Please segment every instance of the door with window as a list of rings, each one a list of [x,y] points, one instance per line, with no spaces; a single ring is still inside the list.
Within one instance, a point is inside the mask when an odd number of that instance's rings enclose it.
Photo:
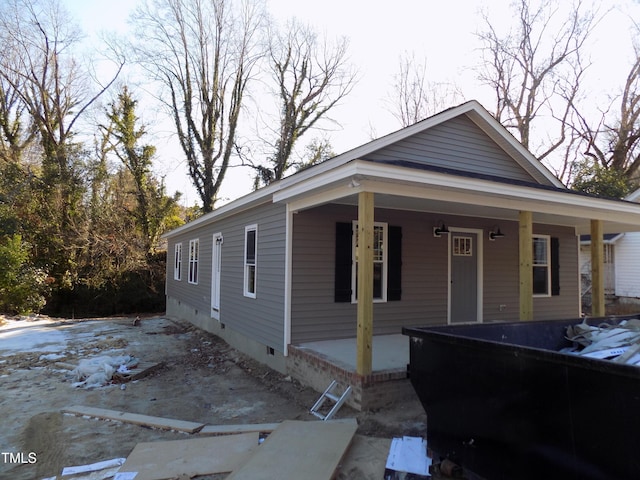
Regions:
[[[450,237],[450,274],[449,323],[467,323],[479,321],[479,300],[480,296],[478,275],[479,269],[479,235],[474,232],[455,231],[451,228]]]
[[[213,235],[212,264],[211,301],[211,317],[220,320],[220,296],[221,276],[222,250],[223,238],[221,233],[217,233]]]

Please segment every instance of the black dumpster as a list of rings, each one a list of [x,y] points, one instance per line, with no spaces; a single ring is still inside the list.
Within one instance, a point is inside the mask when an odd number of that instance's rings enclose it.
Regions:
[[[410,378],[427,414],[427,437],[429,448],[441,456],[449,458],[476,474],[488,479],[640,479],[640,368],[604,360],[590,359],[557,351],[572,344],[565,337],[566,327],[583,321],[577,320],[501,323],[432,327],[404,328],[402,333],[410,337]],[[593,325],[601,324],[605,319],[599,318],[587,322]]]

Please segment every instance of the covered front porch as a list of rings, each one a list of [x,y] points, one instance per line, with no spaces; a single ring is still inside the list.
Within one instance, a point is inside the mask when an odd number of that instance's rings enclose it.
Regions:
[[[594,285],[593,315],[604,315],[604,292],[602,268],[602,239],[605,232],[640,230],[640,210],[637,205],[581,195],[558,188],[516,183],[502,183],[493,178],[471,176],[455,178],[442,172],[380,164],[358,160],[344,166],[313,196],[313,186],[298,191],[276,194],[273,200],[287,203],[290,232],[287,256],[289,260],[288,281],[293,301],[286,320],[288,338],[287,353],[291,373],[321,392],[333,378],[352,385],[358,393],[353,402],[361,409],[374,408],[385,403],[387,395],[399,395],[401,387],[410,392],[406,369],[408,344],[399,334],[405,308],[413,308],[414,319],[432,313],[435,297],[424,298],[420,291],[427,284],[445,298],[437,303],[440,312],[428,322],[451,323],[452,246],[450,242],[437,237],[435,218],[457,226],[457,232],[476,234],[477,248],[481,255],[477,277],[478,309],[473,321],[530,320],[539,318],[541,305],[547,319],[559,301],[565,305],[565,312],[554,319],[580,317],[578,278],[578,235],[589,232],[593,240],[592,261]],[[403,294],[401,301],[380,303],[375,297],[373,263],[376,222],[402,225]],[[353,257],[358,259],[352,283],[357,289],[356,298],[341,304],[329,297],[333,279],[327,260],[337,248],[333,242],[334,223],[353,219],[358,238]],[[559,263],[563,266],[558,280],[550,273],[547,295],[535,295],[533,238],[558,236],[561,244]],[[491,235],[496,224],[507,236],[495,242]],[[376,317],[385,317],[385,331],[376,331]],[[396,335],[390,335],[390,317],[398,326]],[[318,335],[317,341],[301,340],[297,336]],[[561,293],[551,291],[554,283],[564,285]],[[335,318],[346,318],[342,324]]]

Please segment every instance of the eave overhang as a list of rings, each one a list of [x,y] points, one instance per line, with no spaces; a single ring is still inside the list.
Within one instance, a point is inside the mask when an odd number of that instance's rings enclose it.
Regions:
[[[288,203],[290,210],[297,211],[329,203],[357,205],[357,194],[362,191],[375,192],[376,208],[399,209],[517,221],[519,211],[532,211],[534,223],[560,225],[574,227],[577,235],[590,233],[590,220],[603,220],[605,233],[617,233],[629,231],[640,231],[640,205],[632,202],[605,199],[581,194],[562,188],[543,187],[534,185],[524,185],[426,170],[421,170],[355,159],[338,167],[295,182],[281,182],[273,195],[273,203]]]

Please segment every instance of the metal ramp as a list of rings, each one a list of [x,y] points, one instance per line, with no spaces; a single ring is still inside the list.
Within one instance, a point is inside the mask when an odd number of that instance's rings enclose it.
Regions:
[[[336,393],[340,386],[336,380],[333,380],[326,390],[322,394],[318,400],[310,410],[310,413],[324,421],[331,419],[336,412],[340,409],[349,396],[353,388],[349,385],[345,388],[341,394]],[[320,411],[324,404],[328,400],[334,403],[334,404],[325,415]]]

